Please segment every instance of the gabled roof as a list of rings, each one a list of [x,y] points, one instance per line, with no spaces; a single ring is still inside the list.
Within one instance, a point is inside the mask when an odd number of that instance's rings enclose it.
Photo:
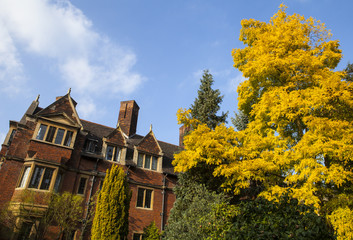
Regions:
[[[126,145],[126,136],[122,131],[120,127],[119,126],[113,130],[110,134],[106,136],[106,138],[109,142],[114,143],[121,145]]]
[[[78,123],[71,118],[64,112],[60,112],[58,113],[44,114],[37,117],[48,120],[50,120],[55,122],[64,124],[69,125],[76,127],[81,127]]]
[[[175,174],[174,169],[172,164],[172,160],[174,159],[173,155],[181,150],[179,146],[161,141],[156,140],[154,133],[150,131],[145,137],[140,135],[136,134],[128,138],[125,138],[128,148],[132,149],[136,146],[141,146],[145,144],[144,142],[148,139],[152,140],[151,138],[153,135],[153,141],[157,141],[153,144],[160,147],[157,149],[161,152],[155,153],[158,154],[163,151],[163,156],[162,169],[164,173]],[[101,139],[109,135],[117,129],[102,125],[85,120],[81,119],[82,125],[84,130],[88,131],[89,133]],[[150,150],[147,151],[150,152]]]
[[[140,150],[156,154],[162,154],[163,151],[162,150],[158,143],[158,142],[151,128],[149,132],[137,145],[137,149]]]
[[[35,114],[35,115],[39,117],[42,116],[47,116],[52,114],[63,113],[74,122],[79,126],[82,127],[82,124],[78,115],[75,107],[76,103],[71,97],[70,94],[70,89],[69,92],[64,96],[59,98],[54,102],[45,108],[44,108]]]

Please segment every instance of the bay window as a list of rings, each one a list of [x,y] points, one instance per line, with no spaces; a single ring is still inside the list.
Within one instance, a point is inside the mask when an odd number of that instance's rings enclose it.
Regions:
[[[51,190],[50,188],[52,184],[55,173],[57,170],[57,168],[44,166],[35,164],[33,164],[24,167],[19,184],[18,183],[18,188],[28,188],[42,190]],[[56,176],[56,180],[54,185],[55,191],[58,191],[61,179],[61,174],[57,174]]]

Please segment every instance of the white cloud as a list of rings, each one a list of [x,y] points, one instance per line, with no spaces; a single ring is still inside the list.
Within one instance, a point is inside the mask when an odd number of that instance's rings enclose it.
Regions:
[[[75,59],[67,59],[60,67],[60,69],[62,73],[65,80],[70,83],[71,87],[75,89],[77,89],[83,94],[85,90],[90,88],[91,86],[93,89],[92,83],[95,77],[93,66],[90,66],[88,59],[84,58],[77,58]]]
[[[18,52],[24,51],[29,54],[34,54],[43,58],[54,60],[59,74],[67,87],[71,87],[82,96],[88,100],[88,96],[95,97],[104,95],[123,94],[128,94],[134,91],[144,80],[142,76],[132,70],[136,62],[136,54],[112,42],[105,36],[96,32],[92,26],[92,22],[77,8],[67,0],[58,0],[54,1],[44,0],[0,0],[0,36],[2,40],[0,44],[0,83],[4,82],[5,77],[19,87],[18,81],[23,79],[23,68]],[[3,61],[10,58],[11,62]],[[8,87],[13,86],[8,83]]]
[[[200,82],[200,78],[201,80],[204,73],[204,70],[202,69],[200,69],[192,73],[192,78],[195,80],[192,82],[199,84]]]
[[[75,7],[67,0],[57,1],[29,0],[25,1],[15,0],[1,0],[0,17],[10,33],[26,50],[40,55],[58,58],[64,58],[68,55],[83,54],[88,54],[87,50],[90,50],[94,45],[99,37],[98,34],[91,30],[92,23],[86,18],[80,10]]]
[[[236,92],[237,91],[237,87],[238,87],[240,83],[246,80],[243,76],[242,73],[239,73],[236,77],[232,78],[228,81],[228,88],[227,86],[226,91],[228,91],[228,93],[232,92]]]
[[[86,118],[90,116],[95,113],[97,114],[97,108],[94,102],[89,98],[85,99],[80,99],[79,104],[77,106],[77,110],[80,115],[80,118]]]
[[[9,93],[16,94],[19,90],[18,86],[23,83],[25,79],[23,73],[22,64],[18,56],[17,50],[14,45],[13,40],[9,34],[6,28],[4,27],[2,22],[0,22],[0,40],[1,38],[0,45],[0,83],[2,87],[0,89],[5,92]]]

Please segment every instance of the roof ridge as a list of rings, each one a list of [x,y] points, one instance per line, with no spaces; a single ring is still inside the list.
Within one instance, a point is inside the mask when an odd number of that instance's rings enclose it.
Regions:
[[[114,129],[116,128],[112,127],[98,123],[93,122],[88,120],[82,119],[80,118],[81,121],[83,121],[97,125],[99,125],[103,127]]]
[[[163,141],[160,140],[156,140],[159,142],[170,145],[174,146],[179,147],[179,145],[174,144]]]

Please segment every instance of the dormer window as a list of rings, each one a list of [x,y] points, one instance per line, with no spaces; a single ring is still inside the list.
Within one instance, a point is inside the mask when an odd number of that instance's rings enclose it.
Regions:
[[[36,135],[35,139],[52,143],[59,145],[69,146],[70,147],[71,145],[74,133],[71,131],[61,127],[44,124],[40,124],[39,128]]]
[[[85,149],[86,152],[95,153],[99,152],[98,151],[98,141],[93,139],[87,139],[85,145],[84,149]]]
[[[121,148],[117,146],[107,145],[106,149],[105,158],[107,160],[111,161],[120,162],[121,154]]]
[[[137,163],[137,167],[145,168],[146,169],[157,170],[158,162],[158,158],[156,156],[148,155],[150,154],[139,153],[138,156]]]

